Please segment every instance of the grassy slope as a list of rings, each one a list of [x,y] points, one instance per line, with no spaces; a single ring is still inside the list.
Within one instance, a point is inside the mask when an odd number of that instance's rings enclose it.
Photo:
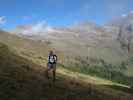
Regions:
[[[53,48],[49,46],[50,45],[46,43],[48,42],[35,41],[28,39],[19,37],[15,35],[10,34],[6,32],[0,30],[0,42],[5,44],[7,45],[14,50],[15,50],[16,54],[17,52],[18,54],[29,58],[30,57],[36,59],[47,59],[48,51],[50,50],[54,50],[58,55],[62,60],[63,58],[63,56],[61,52],[59,51],[57,51]]]
[[[125,97],[129,98],[128,95],[130,94],[130,89],[126,88],[125,86],[121,86],[120,84],[113,83],[110,81],[105,80],[94,77],[84,75],[77,73],[72,72],[65,69],[59,68],[57,71],[59,80],[54,84],[48,81],[43,79],[44,78],[41,73],[43,73],[44,69],[44,67],[40,67],[40,65],[44,66],[45,63],[46,65],[46,59],[47,53],[50,48],[47,44],[43,43],[38,43],[31,40],[23,39],[13,35],[9,35],[9,34],[2,31],[1,33],[0,31],[1,38],[0,36],[0,41],[3,42],[9,46],[13,52],[17,52],[17,54],[21,55],[21,57],[11,53],[9,53],[8,49],[5,45],[4,49],[5,48],[3,51],[1,48],[1,56],[3,60],[0,61],[0,65],[3,66],[1,72],[1,83],[4,85],[0,85],[3,90],[4,91],[0,93],[3,98],[8,98],[7,94],[11,98],[25,98],[29,100],[33,97],[38,98],[47,98],[51,100],[51,98],[54,99],[55,95],[58,99],[65,98],[76,98],[76,95],[78,99],[75,100],[89,100],[86,98],[97,100],[100,98],[96,96],[98,95],[102,97],[99,97],[103,99],[103,97],[107,98],[113,95],[114,98],[118,98],[123,93]],[[123,87],[122,89],[118,88],[116,90],[112,89],[114,86]],[[89,91],[94,92],[93,95],[87,94]],[[125,90],[129,91],[129,94],[127,92],[127,94],[121,91]],[[82,95],[77,96],[78,92]],[[33,88],[38,85],[38,88]],[[16,88],[13,91],[12,88]],[[103,89],[104,91],[106,93],[103,93]],[[60,53],[58,54],[62,56]],[[84,93],[85,91],[85,95],[83,95]],[[5,81],[5,83],[2,82]],[[78,91],[76,90],[79,89]],[[118,90],[120,91],[115,91]],[[37,100],[39,99],[34,99]]]
[[[0,42],[4,43],[15,50],[16,50],[17,53],[20,54],[25,57],[29,58],[29,57],[34,60],[38,62],[36,63],[44,64],[43,59],[45,59],[46,61],[48,52],[51,48],[51,45],[47,44],[47,42],[35,41],[23,38],[21,38],[15,35],[12,35],[6,32],[2,31],[0,31]],[[118,58],[120,60],[127,58],[124,56],[118,56],[120,52],[115,53],[115,49],[117,52],[117,48],[118,44],[117,46],[115,45],[117,47],[113,47],[113,49],[109,48],[103,48],[105,47],[98,48],[98,47],[93,49],[95,50],[91,50],[89,55],[92,55],[92,58],[95,60],[102,60],[102,58],[100,57],[102,57],[107,60],[111,60],[111,59],[117,62],[118,62]],[[77,60],[75,59],[79,56],[74,57],[72,53],[72,55],[64,55],[64,52],[58,51],[56,49],[56,52],[59,58],[60,62],[61,63],[62,63],[68,66],[69,64],[71,65],[73,64],[75,66],[74,64],[80,64],[80,66],[84,66],[85,65],[86,67],[85,63],[87,63],[91,64],[92,62],[88,61],[90,60],[85,58],[87,57],[80,57],[79,55],[80,59],[81,60]],[[128,73],[129,71],[126,71],[125,69],[125,74],[127,74],[131,76],[132,76],[132,69],[130,68],[129,67],[130,72],[130,73]],[[80,63],[84,60],[85,60],[85,62],[84,64]],[[119,69],[119,63],[116,68],[116,69],[114,69],[115,71],[118,67]],[[85,50],[87,49],[85,48],[81,48]],[[79,46],[75,47],[78,48],[79,48]],[[112,43],[110,44],[114,44],[116,43]],[[79,49],[78,51],[81,52]],[[75,50],[76,53],[77,50]],[[68,44],[70,44],[69,42]],[[110,47],[112,47],[111,45]],[[119,49],[118,51],[120,51]],[[95,63],[97,63],[96,61]],[[110,62],[109,64],[111,64]],[[38,60],[39,59],[41,60]]]
[[[60,68],[56,71],[58,72],[57,77],[57,81],[54,83],[50,80],[45,79],[44,74],[44,70],[45,68],[30,61],[22,57],[12,53],[8,48],[8,47],[2,44],[0,44],[0,94],[0,98],[3,100],[31,100],[81,100],[108,100],[112,100],[120,98],[120,99],[125,98],[125,100],[132,100],[132,94],[127,92],[127,93],[117,90],[107,87],[109,86],[104,86],[105,84],[102,83],[107,83],[106,85],[112,85],[116,85],[115,84],[109,81],[104,80],[87,76],[69,71],[65,69]]]

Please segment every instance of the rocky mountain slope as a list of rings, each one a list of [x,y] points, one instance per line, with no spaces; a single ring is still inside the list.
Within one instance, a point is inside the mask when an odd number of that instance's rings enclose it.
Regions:
[[[132,47],[133,33],[133,14],[131,11],[130,13],[126,15],[115,19],[107,23],[105,26],[106,27],[109,29],[110,29],[110,31],[119,42],[120,42],[121,48],[127,50],[128,52],[132,52]]]
[[[102,27],[95,25],[97,24],[87,22],[83,22],[66,28],[52,28],[52,31],[47,31],[45,32],[43,31],[35,34],[29,35],[30,30],[24,29],[22,33],[21,32],[21,36],[35,40],[39,40],[43,42],[47,41],[50,45],[50,46],[55,48],[58,50],[62,51],[64,54],[69,55],[72,57],[79,56],[81,56],[81,58],[87,57],[90,58],[103,59],[108,62],[113,63],[125,60],[127,58],[127,54],[124,54],[127,52],[125,52],[120,48],[120,44],[118,43],[116,39],[112,38],[113,37],[111,33],[110,32],[106,32]],[[116,58],[117,59],[112,59],[112,58]],[[45,26],[44,28],[46,28]],[[26,30],[26,34],[25,32]]]

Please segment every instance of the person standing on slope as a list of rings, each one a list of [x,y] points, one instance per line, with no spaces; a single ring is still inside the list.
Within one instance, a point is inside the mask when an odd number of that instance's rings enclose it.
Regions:
[[[53,81],[55,81],[56,77],[56,68],[57,60],[57,56],[52,52],[54,51],[50,51],[48,56],[48,60],[46,72],[46,76],[49,80],[49,76],[48,73],[51,69],[52,70],[53,76]]]

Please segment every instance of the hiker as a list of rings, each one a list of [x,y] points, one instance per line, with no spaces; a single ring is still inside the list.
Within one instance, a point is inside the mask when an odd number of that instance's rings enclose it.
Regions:
[[[52,70],[53,76],[53,81],[55,81],[56,77],[56,68],[57,60],[57,56],[52,52],[54,51],[50,51],[48,56],[48,60],[46,72],[46,76],[49,80],[49,76],[48,73],[51,69]]]

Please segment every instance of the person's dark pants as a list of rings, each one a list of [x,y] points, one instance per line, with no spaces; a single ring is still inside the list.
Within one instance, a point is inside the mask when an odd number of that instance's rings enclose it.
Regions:
[[[49,76],[48,73],[51,69],[53,73],[53,81],[55,81],[56,77],[56,63],[50,64],[52,63],[48,63],[47,66],[46,72],[46,76],[49,80]]]

